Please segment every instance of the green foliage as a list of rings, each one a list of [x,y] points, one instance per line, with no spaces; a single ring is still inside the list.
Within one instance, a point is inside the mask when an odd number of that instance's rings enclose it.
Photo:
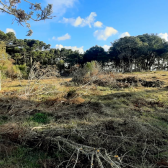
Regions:
[[[97,46],[92,47],[88,50],[86,52],[84,55],[83,60],[84,63],[93,61],[97,61],[102,63],[103,65],[105,61],[106,63],[108,60],[107,54],[102,47],[95,45]]]
[[[84,65],[84,69],[86,69],[86,72],[90,74],[91,76],[99,74],[97,73],[100,72],[101,68],[98,62],[96,61],[90,61],[92,62],[88,62]]]
[[[34,116],[30,118],[30,120],[38,123],[45,124],[49,123],[50,120],[49,119],[48,115],[44,113],[38,113],[34,114]]]
[[[23,78],[27,78],[28,77],[28,73],[26,64],[22,64],[24,65],[16,65],[18,69],[19,69],[21,73]]]
[[[77,63],[79,67],[83,67],[85,63],[86,70],[91,69],[88,71],[91,71],[93,65],[87,64],[87,62],[97,61],[104,68],[108,69],[113,68],[121,72],[130,72],[135,71],[150,70],[154,66],[159,69],[164,69],[168,68],[166,63],[168,59],[168,43],[155,34],[146,34],[121,38],[113,42],[111,48],[107,52],[101,47],[96,45],[87,50],[83,55],[77,51],[73,51],[69,49],[62,48],[61,50],[57,49],[50,49],[50,45],[38,40],[30,39],[18,39],[11,33],[5,33],[0,30],[0,40],[4,41],[6,45],[6,52],[10,55],[13,60],[15,60],[15,64],[20,65],[26,65],[30,69],[34,62],[40,62],[41,66],[52,65],[56,65],[61,74],[62,70],[70,69],[70,72],[77,70],[73,68]],[[19,68],[22,72],[23,76],[27,76],[24,70]],[[109,68],[106,66],[109,65]]]
[[[64,69],[64,60],[59,60],[57,64],[57,66],[60,72]]]
[[[94,61],[90,61],[92,62],[87,62],[84,66],[83,68],[79,68],[78,70],[73,73],[73,76],[72,81],[76,84],[84,84],[90,81],[91,82],[93,82],[94,78],[95,76],[96,78],[96,74],[97,76],[100,71],[101,73],[101,67],[98,62]]]
[[[81,64],[83,61],[83,55],[76,51],[77,52],[73,52],[72,50],[70,51],[69,52],[66,57],[65,59],[65,63],[66,61],[70,66],[74,66],[76,64]]]
[[[6,123],[8,120],[9,119],[8,116],[3,115],[1,116],[0,117],[0,125]]]
[[[21,75],[21,73],[19,69],[16,65],[13,65],[9,70],[8,68],[7,75],[7,76],[12,78],[12,79],[16,78]]]
[[[40,168],[39,160],[45,158],[45,153],[42,152],[34,149],[22,147],[21,146],[16,149],[16,150],[12,152],[12,154],[8,156],[6,160],[2,160],[0,163],[0,166],[4,167],[3,166],[7,167],[8,165],[8,167],[17,165],[17,167],[34,168]]]
[[[16,37],[14,33],[12,32],[4,33],[4,32],[0,30],[0,41],[4,41],[7,45],[8,44],[14,40],[16,39]]]
[[[90,61],[92,62],[87,62],[84,67],[89,71],[91,72],[95,69],[97,64],[99,64],[95,61]]]
[[[17,76],[21,75],[21,73],[19,69],[16,65],[13,65],[13,60],[9,59],[3,59],[5,60],[0,60],[0,69],[2,72],[2,77],[5,78],[5,77],[14,78],[12,79],[19,77]]]

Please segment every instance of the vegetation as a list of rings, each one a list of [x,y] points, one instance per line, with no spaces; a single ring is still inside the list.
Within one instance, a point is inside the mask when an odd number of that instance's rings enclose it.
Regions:
[[[124,74],[118,73],[106,73],[102,71],[97,72],[96,67],[96,62],[87,63],[84,67],[95,74],[96,78],[90,78],[91,83],[86,85],[82,83],[76,86],[71,78],[62,78],[42,79],[34,85],[36,78],[29,84],[27,80],[5,81],[2,86],[0,104],[1,108],[0,113],[0,133],[1,137],[0,160],[0,164],[2,168],[11,166],[16,167],[67,167],[65,166],[76,167],[100,167],[101,164],[108,168],[112,162],[114,167],[160,167],[166,164],[168,141],[167,106],[168,108],[167,93],[167,88],[168,84],[167,79],[168,74],[167,71],[141,72],[136,72]],[[31,94],[24,93],[27,89],[27,85],[32,88]],[[108,79],[113,77],[113,85],[109,85]],[[36,92],[44,86],[43,92]],[[149,84],[152,82],[152,85],[145,85],[145,82]]]
[[[49,121],[47,114],[43,113],[36,113],[32,118],[31,116],[30,120],[35,122],[40,123],[46,124],[50,122]]]
[[[98,46],[91,47],[83,55],[77,51],[73,51],[69,49],[62,48],[61,50],[57,49],[50,48],[50,44],[45,44],[44,42],[37,40],[20,39],[16,39],[14,33],[5,33],[0,30],[0,40],[6,42],[6,51],[15,62],[14,64],[21,66],[26,66],[27,71],[27,75],[25,71],[23,76],[27,77],[31,66],[36,62],[40,62],[41,66],[44,67],[49,65],[52,66],[57,66],[58,71],[62,74],[68,74],[75,70],[79,67],[83,67],[87,62],[96,61],[101,65],[104,70],[114,71],[119,72],[146,71],[151,70],[166,70],[167,68],[168,43],[156,35],[152,34],[147,34],[141,35],[134,37],[135,36],[121,38],[112,43],[112,47],[106,52],[102,47]]]
[[[50,45],[38,40],[30,39],[17,39],[14,33],[5,33],[0,30],[0,39],[2,46],[0,46],[0,69],[4,76],[2,83],[2,89],[0,95],[0,167],[5,168],[9,167],[16,168],[26,167],[31,168],[59,168],[63,167],[84,168],[88,167],[93,168],[99,167],[114,168],[130,168],[134,167],[139,168],[151,167],[152,168],[167,167],[168,150],[168,101],[167,97],[168,83],[168,73],[167,69],[168,53],[168,43],[156,35],[152,34],[146,34],[121,38],[115,41],[107,52],[102,47],[95,45],[82,54],[77,51],[63,48],[61,50],[50,48]],[[15,16],[19,23],[25,22],[30,29],[30,25],[26,22],[33,16],[32,12],[26,14],[23,10],[13,7],[22,1],[10,1],[8,7],[0,0],[0,4],[4,5],[1,10]],[[42,10],[39,4],[32,4],[26,0],[26,2],[31,4],[31,10],[37,10],[42,13],[38,15],[38,20],[48,19],[52,11],[51,4]],[[27,35],[31,35],[32,31],[31,28]]]

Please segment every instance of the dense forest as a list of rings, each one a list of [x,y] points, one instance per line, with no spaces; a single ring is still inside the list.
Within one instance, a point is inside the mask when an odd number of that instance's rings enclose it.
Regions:
[[[31,39],[17,39],[13,32],[5,33],[2,31],[0,31],[0,41],[5,42],[6,46],[6,51],[10,58],[13,60],[15,65],[20,65],[18,66],[23,68],[23,65],[29,69],[31,68],[34,62],[40,62],[41,65],[55,65],[61,73],[66,69],[71,69],[75,65],[82,66],[88,62],[95,61],[99,62],[104,69],[112,71],[125,72],[139,71],[148,70],[167,70],[168,66],[168,42],[167,42],[158,36],[154,34],[146,34],[121,38],[111,43],[111,46],[107,52],[100,46],[94,46],[89,49],[83,54],[79,53],[79,51],[73,51],[69,49],[62,48],[61,50],[52,48],[50,48],[51,44],[47,44],[42,41]]]

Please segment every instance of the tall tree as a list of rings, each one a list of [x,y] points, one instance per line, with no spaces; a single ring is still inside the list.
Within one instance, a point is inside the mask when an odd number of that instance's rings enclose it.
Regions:
[[[108,56],[107,58],[107,54],[104,49],[104,48],[101,47],[96,45],[97,46],[92,47],[88,50],[85,52],[83,59],[84,63],[93,61],[95,60],[103,64],[101,65],[103,65],[105,61],[106,63]]]
[[[141,62],[142,69],[146,70],[150,70],[151,66],[154,65],[155,61],[159,54],[157,53],[159,53],[161,48],[163,48],[164,40],[162,39],[158,36],[154,34],[145,34],[137,36],[141,41],[143,44],[140,49],[139,56],[140,56],[139,59],[140,64]]]
[[[116,63],[122,64],[124,72],[127,71],[132,72],[133,67],[133,63],[135,63],[135,60],[138,55],[137,56],[140,47],[142,44],[142,43],[139,38],[133,36],[127,37],[121,38],[113,43],[112,44],[113,47],[110,48],[109,55],[114,58],[111,59],[114,59]]]
[[[69,64],[70,67],[75,65],[76,64],[81,64],[83,61],[83,55],[78,52],[79,51],[74,51],[74,53],[71,49],[71,51],[67,56],[65,59],[65,62]]]

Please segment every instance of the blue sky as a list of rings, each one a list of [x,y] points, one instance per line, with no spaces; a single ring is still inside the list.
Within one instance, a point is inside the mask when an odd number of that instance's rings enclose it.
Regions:
[[[5,31],[3,32],[14,31],[18,39],[22,39],[26,38],[31,39],[37,39],[43,41],[48,44],[51,44],[51,48],[63,48],[61,47],[70,48],[77,51],[77,49],[81,52],[85,51],[91,47],[97,45],[104,47],[107,50],[111,46],[111,42],[121,37],[128,36],[136,36],[141,34],[150,33],[156,33],[160,36],[168,41],[168,0],[35,0],[40,3],[44,6],[48,3],[53,4],[53,15],[58,16],[51,20],[36,22],[30,21],[31,27],[34,33],[31,37],[25,36],[27,32],[27,28],[20,25],[15,21],[12,25],[12,22],[14,17],[7,14],[0,13],[0,30]],[[18,7],[21,7],[28,11],[28,6],[20,4]],[[29,0],[34,3],[34,0]]]

